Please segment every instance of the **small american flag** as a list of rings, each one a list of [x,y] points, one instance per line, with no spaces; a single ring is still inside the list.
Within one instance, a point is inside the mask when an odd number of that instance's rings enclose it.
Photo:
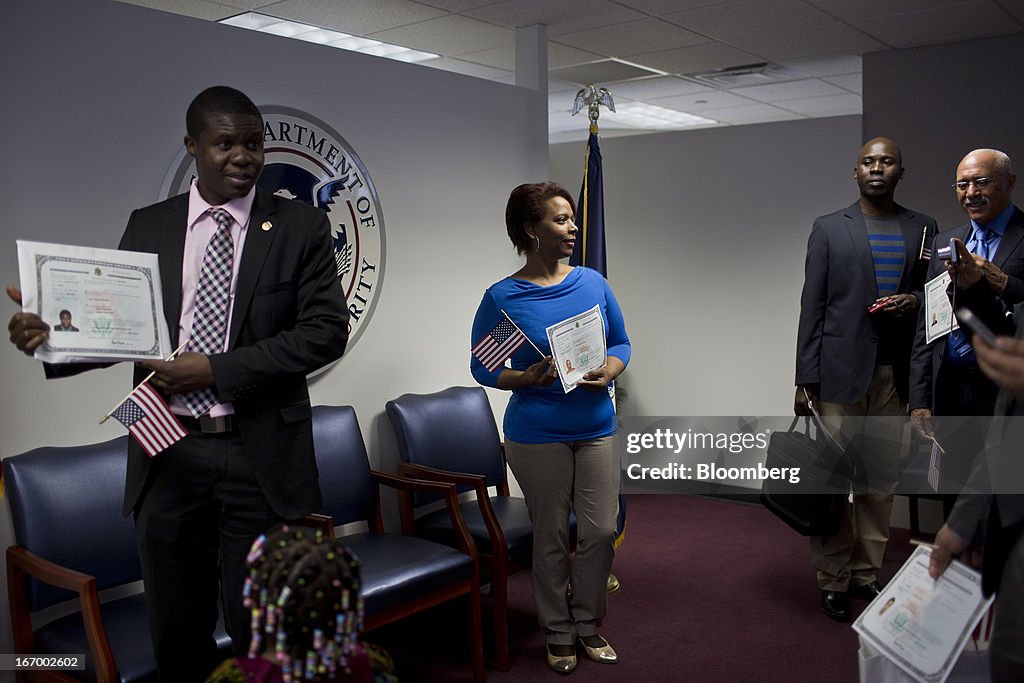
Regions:
[[[112,416],[123,424],[151,458],[185,436],[186,432],[176,417],[171,413],[167,404],[159,394],[147,383],[143,383],[133,391],[125,401],[113,411]]]
[[[504,318],[472,348],[472,353],[484,366],[491,373],[503,365],[508,358],[526,342],[526,337],[508,318]]]
[[[930,460],[927,473],[927,480],[934,492],[939,492],[939,480],[940,476],[942,455],[937,443],[933,442],[931,451]]]

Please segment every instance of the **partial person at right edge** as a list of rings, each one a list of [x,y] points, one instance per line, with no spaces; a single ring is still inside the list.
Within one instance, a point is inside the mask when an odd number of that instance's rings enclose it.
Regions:
[[[982,263],[970,257],[965,245],[956,243],[962,257],[958,268],[950,270],[960,290],[959,302],[977,316],[999,336],[992,347],[978,335],[969,338],[976,354],[980,371],[1000,388],[993,412],[995,416],[987,434],[985,455],[974,460],[966,491],[959,496],[947,521],[937,533],[929,567],[930,575],[937,580],[954,556],[959,556],[971,565],[982,567],[982,589],[986,597],[996,593],[995,617],[990,648],[991,680],[997,683],[1024,681],[1024,494],[1024,465],[1021,460],[1024,438],[1024,325],[1020,325],[1024,304],[1015,305],[1013,318],[1007,317],[1007,308],[985,276]]]
[[[831,427],[842,419],[842,439],[860,456],[858,465],[870,486],[854,494],[852,505],[844,506],[837,535],[810,538],[812,557],[821,594],[821,608],[830,618],[844,622],[852,620],[849,597],[870,600],[881,591],[874,572],[880,568],[888,535],[898,457],[899,419],[906,416],[910,354],[927,264],[923,259],[922,246],[929,243],[938,229],[934,218],[898,205],[894,199],[895,188],[904,174],[901,149],[889,138],[875,137],[862,146],[853,173],[861,198],[848,208],[817,218],[808,241],[797,345],[795,414],[809,415],[813,404]],[[891,416],[894,420],[872,425],[871,434],[865,432],[862,416]]]

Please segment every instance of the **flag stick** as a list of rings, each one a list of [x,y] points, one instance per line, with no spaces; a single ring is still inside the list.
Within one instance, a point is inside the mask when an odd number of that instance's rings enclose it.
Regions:
[[[503,309],[500,309],[501,314],[515,327],[538,353],[542,358],[546,358],[548,354],[544,354],[516,324],[508,315]]]
[[[113,415],[111,414],[116,411],[136,390],[151,379],[155,375],[156,371],[152,371],[123,398],[115,404],[111,410],[101,418],[98,424],[102,424]],[[188,339],[183,344],[176,349],[164,360],[169,361],[172,359],[188,345]]]

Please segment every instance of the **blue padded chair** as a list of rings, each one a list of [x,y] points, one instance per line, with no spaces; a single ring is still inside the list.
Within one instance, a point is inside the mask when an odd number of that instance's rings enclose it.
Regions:
[[[101,683],[156,681],[155,664],[143,593],[139,593],[101,603],[97,592],[142,580],[132,518],[121,516],[128,436],[102,443],[82,446],[41,448],[3,460],[4,481],[11,507],[16,543],[6,550],[8,593],[15,649],[18,654],[48,655],[86,653],[85,671],[50,672],[42,671],[27,672],[18,680],[41,681],[95,681]],[[32,627],[32,613],[71,599],[78,599],[77,611]],[[223,629],[218,627],[217,644],[227,657],[231,643]]]
[[[396,477],[371,470],[353,407],[314,406],[313,411],[314,444],[324,504],[321,514],[308,516],[313,520],[320,518],[333,537],[334,527],[357,522],[366,522],[369,532],[342,535],[339,539],[360,558],[365,631],[370,631],[463,595],[468,596],[470,641],[474,681],[482,683],[485,679],[481,622],[480,585],[476,551],[460,514],[455,485]],[[453,547],[413,536],[411,517],[402,516],[402,534],[384,533],[380,499],[380,484],[398,489],[400,498],[407,498],[413,491],[426,492],[445,499],[445,512],[454,528],[457,542]]]
[[[386,410],[396,434],[401,460],[399,470],[402,474],[422,479],[455,483],[461,491],[475,490],[477,499],[461,503],[462,513],[477,549],[480,563],[491,572],[497,667],[506,671],[510,665],[509,649],[507,580],[510,574],[530,567],[532,560],[532,525],[524,499],[510,496],[504,451],[485,391],[479,387],[451,387],[440,392],[424,395],[406,394],[387,403]],[[414,521],[417,535],[451,545],[454,540],[451,524],[441,510],[423,514]],[[430,501],[429,497],[415,496],[412,503],[417,509]],[[575,538],[575,517],[570,517],[570,536]],[[495,487],[496,495],[489,495],[490,487]]]

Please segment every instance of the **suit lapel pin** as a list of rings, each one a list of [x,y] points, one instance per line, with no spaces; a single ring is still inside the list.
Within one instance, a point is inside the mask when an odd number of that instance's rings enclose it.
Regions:
[[[265,232],[267,232],[271,230],[273,226],[271,222],[269,221],[264,221],[261,226],[261,229]]]

